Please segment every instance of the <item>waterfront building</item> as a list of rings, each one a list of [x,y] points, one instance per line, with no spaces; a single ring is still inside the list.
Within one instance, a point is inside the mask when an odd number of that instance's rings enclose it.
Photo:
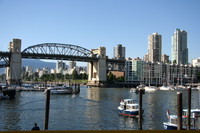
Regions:
[[[161,62],[153,62],[147,61],[137,60],[133,59],[135,60],[127,60],[125,63],[125,82],[129,82],[127,83],[139,81],[147,85],[158,85],[169,84],[174,85],[179,84],[183,84],[191,81],[191,80],[196,78],[199,70],[198,71],[199,68],[192,65],[174,64],[167,63]]]
[[[125,61],[125,81],[128,82],[140,82],[144,79],[142,79],[143,75],[143,62],[145,62],[138,58],[134,59],[130,59]]]
[[[155,62],[161,62],[162,46],[162,36],[157,33],[153,33],[153,34],[148,36],[148,61]]]
[[[171,61],[174,63],[187,65],[188,63],[188,55],[187,40],[187,32],[185,30],[181,30],[177,28],[176,28],[173,35],[172,36],[172,48],[171,55],[172,53]]]

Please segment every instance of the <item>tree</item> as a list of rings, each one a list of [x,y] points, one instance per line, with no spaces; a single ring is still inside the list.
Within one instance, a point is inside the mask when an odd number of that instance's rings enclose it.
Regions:
[[[82,79],[88,79],[88,76],[85,72],[82,76]]]
[[[124,77],[122,76],[116,79],[118,80],[116,81],[120,82],[124,82]]]
[[[50,80],[49,79],[50,75],[48,74],[43,74],[40,78],[40,80],[46,83],[48,83],[46,82]]]
[[[107,81],[111,83],[114,83],[112,82],[116,81],[116,77],[117,76],[113,75],[110,71],[107,77]]]
[[[200,72],[198,72],[197,77],[198,83],[200,80]]]
[[[78,75],[79,76],[76,70],[74,69],[71,75],[71,78],[74,79],[78,79]]]

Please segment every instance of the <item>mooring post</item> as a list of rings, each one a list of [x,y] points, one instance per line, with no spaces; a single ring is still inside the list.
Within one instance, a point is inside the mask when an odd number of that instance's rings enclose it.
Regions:
[[[139,112],[138,125],[138,129],[141,130],[142,130],[142,89],[139,89]]]
[[[188,91],[188,104],[187,117],[187,130],[190,130],[190,123],[191,109],[191,89],[189,86]]]
[[[78,92],[80,92],[80,84],[78,84]]]
[[[50,90],[47,90],[46,95],[46,100],[45,113],[44,126],[44,130],[47,130],[48,128],[49,115],[50,101]]]
[[[182,130],[182,92],[177,92],[177,121],[178,119],[177,123],[178,121],[177,126],[177,130]]]
[[[75,82],[75,93],[77,93],[77,84]]]

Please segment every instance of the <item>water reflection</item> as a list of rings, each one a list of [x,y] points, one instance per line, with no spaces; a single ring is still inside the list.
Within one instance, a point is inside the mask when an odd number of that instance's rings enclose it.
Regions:
[[[128,98],[138,99],[138,95],[134,93],[130,93],[128,88],[90,88],[82,87],[80,94],[73,98],[72,95],[51,95],[50,102],[49,122],[49,126],[48,130],[138,130],[138,118],[132,118],[119,115],[117,108],[121,99]],[[0,100],[0,114],[2,119],[0,119],[0,130],[3,131],[30,130],[35,122],[43,129],[44,115],[45,97],[42,92],[22,92],[17,94],[16,99],[12,100]],[[152,93],[145,93],[143,96],[143,103],[144,115],[142,121],[142,128],[145,130],[163,130],[163,122],[167,121],[166,113],[166,109],[169,109],[171,114],[176,114],[177,106],[177,91],[157,91]],[[200,91],[192,92],[192,108],[199,108]],[[183,107],[187,107],[187,91],[183,91]]]

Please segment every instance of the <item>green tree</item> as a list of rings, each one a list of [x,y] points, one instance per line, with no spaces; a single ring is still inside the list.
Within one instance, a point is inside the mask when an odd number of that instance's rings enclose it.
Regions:
[[[115,80],[116,82],[116,76],[114,75],[110,72],[109,73],[107,76],[107,81],[110,83],[114,83]]]
[[[88,79],[88,75],[85,73],[82,74],[82,79]]]
[[[49,79],[50,75],[48,74],[43,74],[40,78],[40,80],[46,83],[47,83],[48,80],[49,82],[50,77]]]
[[[117,77],[117,82],[124,82],[125,80],[123,76],[122,76],[118,78]]]
[[[198,72],[197,77],[198,82],[200,82],[200,72]]]
[[[79,76],[76,70],[74,69],[71,75],[71,78],[74,79],[78,79]]]

